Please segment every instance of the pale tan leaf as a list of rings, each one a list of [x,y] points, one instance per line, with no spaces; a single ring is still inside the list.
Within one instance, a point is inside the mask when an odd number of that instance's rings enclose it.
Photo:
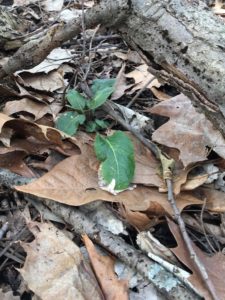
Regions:
[[[142,186],[138,186],[135,190],[129,191],[125,191],[116,196],[110,194],[102,190],[98,186],[98,179],[97,172],[99,164],[95,156],[92,146],[85,145],[87,146],[83,146],[81,155],[74,155],[64,160],[57,165],[49,172],[40,178],[27,185],[21,186],[17,186],[16,190],[35,195],[40,197],[47,198],[63,203],[76,206],[91,202],[99,199],[107,201],[121,202],[131,210],[138,211],[155,211],[155,207],[160,208],[160,213],[163,214],[167,213],[171,214],[173,213],[167,199],[167,195],[160,193],[155,189]],[[180,209],[181,210],[188,205],[195,204],[202,204],[202,202],[188,193],[182,193],[177,199],[177,204]]]
[[[116,82],[114,87],[115,89],[111,97],[111,100],[116,100],[120,98],[120,97],[124,95],[125,91],[126,90],[132,86],[133,86],[133,84],[129,85],[126,82],[126,78],[124,72],[125,68],[125,64],[123,64],[116,78]]]
[[[27,225],[36,238],[30,243],[21,243],[27,254],[26,260],[23,268],[19,270],[19,271],[30,289],[43,300],[68,300],[103,299],[101,292],[91,270],[84,260],[80,251],[76,244],[69,239],[62,231],[50,224],[44,223],[32,222]]]
[[[206,208],[211,211],[214,212],[221,213],[225,212],[225,195],[223,191],[216,190],[211,188],[203,187],[199,189],[203,199],[206,199]]]
[[[179,229],[177,225],[173,222],[168,219],[169,227],[177,242],[177,247],[170,249],[184,265],[185,265],[193,272],[188,279],[191,283],[203,297],[207,300],[212,300],[211,296],[208,291],[205,284],[200,277],[198,272],[196,271],[196,267],[193,260],[190,256],[190,254],[184,242]],[[208,256],[192,243],[194,249],[199,259],[206,269],[207,273],[215,288],[216,293],[218,297],[218,299],[222,300],[224,299],[225,289],[224,281],[225,271],[225,262],[223,253],[218,253],[213,256]]]
[[[5,106],[3,110],[3,113],[7,115],[11,115],[15,113],[24,112],[26,112],[32,114],[35,118],[35,120],[41,119],[44,115],[49,114],[50,114],[55,118],[62,108],[62,104],[54,102],[50,104],[48,104],[37,102],[27,98],[22,98],[24,99],[12,101],[8,101]]]
[[[155,186],[160,188],[164,186],[164,183],[162,179],[159,174],[160,172],[160,165],[158,161],[152,153],[139,141],[130,134],[129,135],[129,136],[132,140],[134,146],[135,160],[135,174],[132,182],[138,184],[142,184],[151,186]]]
[[[19,90],[19,96],[22,97],[31,99],[38,102],[46,104],[47,103],[51,103],[55,101],[54,97],[51,96],[46,93],[40,93],[39,91],[29,90],[31,91],[26,90],[26,88],[21,85],[17,81],[16,84]],[[17,77],[15,74],[15,79],[16,81]]]
[[[155,224],[154,220],[151,220],[145,213],[136,211],[132,211],[126,207],[122,208],[119,209],[121,210],[119,210],[122,217],[131,225],[140,231],[148,230],[154,223],[155,226]],[[156,219],[156,218],[157,217],[153,218]]]
[[[27,72],[32,73],[34,74],[39,72],[48,73],[51,71],[59,68],[62,63],[69,62],[73,57],[72,53],[70,50],[66,49],[58,48],[53,49],[51,52],[44,61],[43,61],[38,65],[30,69],[22,70],[16,73]]]
[[[167,94],[166,93],[161,91],[158,89],[154,87],[151,87],[151,91],[158,100],[162,101],[167,100],[171,98],[171,96]]]
[[[42,91],[52,92],[61,89],[65,87],[65,85],[63,77],[61,73],[57,71],[51,71],[50,73],[46,74],[39,74],[41,73],[35,74],[31,74],[27,75],[27,73],[21,74],[17,76],[17,82],[25,86],[26,87],[30,87],[37,90]]]
[[[146,85],[148,81],[154,77],[148,70],[148,66],[145,64],[143,64],[135,68],[135,70],[124,75],[129,78],[133,78],[135,82],[135,85],[129,93],[131,94],[135,92],[136,90],[140,90],[142,88]],[[157,79],[155,79],[145,88],[152,89],[150,88],[154,86],[156,87],[160,87],[160,84]]]
[[[105,299],[110,300],[128,300],[128,282],[124,280],[119,280],[116,275],[114,271],[114,261],[113,257],[100,255],[96,250],[92,242],[87,235],[83,235],[83,240],[88,252],[89,256],[92,266],[103,292]]]
[[[212,124],[206,118],[203,114],[198,113],[192,105],[190,100],[184,95],[181,94],[177,96],[162,102],[150,109],[151,113],[162,115],[170,118],[170,120],[155,131],[152,136],[153,140],[161,144],[174,148],[179,149],[180,153],[180,158],[185,166],[192,163],[205,160],[207,159],[208,147],[214,151],[223,158],[225,158],[225,141],[220,132],[214,129]]]
[[[25,151],[20,151],[22,150],[18,151],[14,151],[3,154],[0,154],[0,168],[4,168],[9,170],[15,173],[28,178],[36,177],[32,170],[26,165],[24,161],[23,161],[27,154]]]
[[[122,52],[118,51],[117,51],[112,54],[123,60],[127,60],[133,62],[137,64],[140,64],[144,62],[140,56],[136,51],[128,50],[127,53]]]

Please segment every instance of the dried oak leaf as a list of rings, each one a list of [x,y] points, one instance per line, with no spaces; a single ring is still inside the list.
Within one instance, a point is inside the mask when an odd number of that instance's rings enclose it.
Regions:
[[[21,243],[27,254],[26,260],[23,268],[18,270],[30,289],[43,300],[65,300],[63,299],[71,300],[76,299],[78,300],[93,299],[103,300],[104,298],[93,273],[89,265],[84,260],[78,246],[73,242],[61,231],[52,225],[45,223],[29,222],[28,226],[36,238],[30,243]]]
[[[172,210],[168,202],[166,194],[159,193],[155,188],[140,186],[131,191],[129,190],[123,192],[115,196],[107,192],[100,189],[98,185],[98,179],[97,172],[99,164],[97,160],[92,146],[86,144],[81,147],[81,154],[72,156],[64,160],[58,164],[49,172],[43,176],[27,185],[19,186],[15,187],[19,191],[45,198],[51,199],[63,203],[76,206],[88,203],[99,199],[107,201],[118,202],[122,203],[131,210],[138,211],[159,212],[162,214],[173,214]],[[186,192],[177,197],[177,204],[180,210],[189,205],[196,204],[200,206],[203,202]]]
[[[26,87],[30,87],[36,90],[48,92],[53,92],[53,91],[65,88],[65,84],[64,82],[63,75],[58,71],[51,71],[50,73],[46,74],[42,73],[32,74],[27,73],[27,72],[23,74],[17,75],[17,82],[22,85]]]
[[[34,120],[36,120],[41,119],[44,115],[49,114],[50,114],[54,117],[56,117],[62,108],[62,104],[54,102],[50,104],[43,103],[26,98],[22,98],[24,99],[12,101],[8,101],[5,106],[3,110],[3,113],[7,115],[11,115],[15,113],[19,113],[24,112],[28,113],[34,116]]]
[[[212,299],[204,283],[201,279],[193,261],[180,233],[178,226],[172,221],[168,220],[169,227],[177,242],[177,247],[169,249],[176,255],[178,259],[192,271],[192,274],[187,278],[189,282],[193,285],[202,297],[206,300],[210,300]],[[225,262],[224,255],[220,252],[211,257],[208,256],[197,247],[193,244],[194,249],[196,254],[204,266],[208,274],[209,278],[214,286],[217,295],[219,300],[224,300],[225,290],[224,280],[225,274]]]
[[[85,245],[88,252],[92,267],[94,271],[103,292],[105,299],[110,300],[128,300],[128,282],[124,280],[119,280],[116,275],[114,269],[114,259],[109,256],[99,254],[96,249],[94,245],[87,235],[83,235],[83,240]]]
[[[146,89],[151,89],[151,87],[160,87],[160,84],[158,80],[156,79],[153,79],[154,77],[148,70],[148,66],[146,64],[142,64],[142,65],[136,67],[135,70],[130,72],[124,75],[128,78],[130,78],[134,79],[135,83],[135,85],[129,93],[130,94],[134,93],[136,91],[142,89],[152,78],[153,80],[153,81],[147,85]]]
[[[185,166],[195,162],[206,160],[209,148],[215,151],[220,157],[225,158],[225,141],[220,132],[214,129],[210,121],[206,119],[205,115],[197,112],[188,98],[182,94],[162,102],[150,109],[150,112],[156,114],[169,117],[169,121],[160,127],[154,132],[152,137],[154,141],[169,147],[179,149],[180,153],[180,158]]]
[[[50,147],[52,144],[52,148],[59,147],[63,153],[64,148],[70,152],[73,150],[68,148],[68,144],[64,145],[64,140],[70,141],[70,146],[77,149],[80,146],[76,147],[79,143],[78,139],[69,137],[62,132],[54,128],[48,126],[40,125],[34,123],[27,120],[21,119],[14,119],[0,112],[0,140],[4,139],[4,141],[8,139],[7,146],[9,147],[11,139],[17,137],[20,139],[28,139],[31,144],[33,139],[34,143],[42,144],[46,143],[46,147]],[[33,147],[25,146],[25,142],[23,142],[24,146],[23,148],[21,142],[16,141],[21,145],[17,147],[14,143],[14,148],[26,150]]]

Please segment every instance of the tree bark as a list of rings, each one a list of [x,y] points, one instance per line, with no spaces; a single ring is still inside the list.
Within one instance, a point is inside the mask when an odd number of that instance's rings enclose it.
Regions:
[[[135,49],[143,56],[150,67],[150,71],[160,79],[170,84],[189,97],[197,108],[201,110],[221,132],[225,138],[225,52],[225,26],[223,20],[213,14],[202,1],[191,0],[102,0],[84,15],[87,29],[100,23],[105,26],[116,28],[130,46]],[[41,62],[49,53],[53,49],[78,34],[81,30],[81,20],[74,20],[69,23],[54,25],[43,38],[34,39],[21,47],[0,70],[0,79],[22,68],[29,68]]]
[[[166,0],[162,1],[150,0],[133,0],[129,16],[126,19],[118,28],[124,39],[144,57],[150,67],[150,71],[160,79],[169,83],[187,96],[193,101],[195,106],[201,110],[221,132],[225,137],[225,55],[224,51],[225,47],[225,28],[224,21],[213,14],[203,2],[199,1],[175,0]]]

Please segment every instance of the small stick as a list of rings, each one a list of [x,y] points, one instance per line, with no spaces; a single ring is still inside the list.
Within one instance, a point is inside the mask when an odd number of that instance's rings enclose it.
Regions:
[[[183,238],[188,250],[190,254],[190,257],[193,261],[201,277],[205,283],[211,295],[213,300],[220,300],[217,295],[214,286],[209,277],[204,265],[203,264],[197,255],[194,249],[190,238],[186,230],[186,227],[176,203],[173,192],[173,188],[172,181],[171,179],[166,179],[167,186],[168,190],[168,201],[173,209],[174,213],[174,217],[178,224]]]
[[[9,223],[7,222],[5,223],[4,223],[0,230],[0,240],[3,238],[4,234],[8,231],[9,225]]]
[[[174,213],[174,217],[178,224],[183,238],[188,250],[190,254],[191,259],[193,259],[195,265],[201,277],[206,283],[206,285],[211,295],[213,300],[220,300],[217,295],[214,287],[212,283],[204,266],[196,254],[192,245],[191,240],[186,230],[185,224],[181,216],[179,209],[177,208],[175,199],[173,193],[173,188],[172,181],[169,177],[173,174],[169,171],[170,175],[165,179],[167,185],[168,193],[168,201],[172,208]],[[139,132],[135,130],[120,117],[113,109],[113,104],[109,100],[107,104],[106,102],[102,107],[111,116],[126,129],[130,131],[140,141],[151,151],[152,151],[155,156],[162,162],[158,147],[152,142],[143,137]]]
[[[154,75],[152,78],[148,80],[145,84],[137,93],[126,106],[128,108],[133,104],[143,91],[147,88],[149,84],[153,82],[156,78]]]

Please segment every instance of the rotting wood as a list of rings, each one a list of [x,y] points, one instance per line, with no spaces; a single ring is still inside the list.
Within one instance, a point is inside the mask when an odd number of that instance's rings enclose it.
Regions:
[[[160,1],[152,0],[103,0],[85,13],[86,28],[90,28],[99,24],[117,29],[130,46],[136,49],[146,60],[152,73],[160,79],[170,84],[186,95],[193,101],[195,106],[201,110],[221,132],[225,138],[225,124],[224,120],[225,112],[225,27],[223,20],[213,14],[202,1],[174,0],[164,0]],[[78,34],[81,30],[81,19],[77,19],[65,24],[57,24],[50,28],[46,35],[30,41],[19,49],[0,70],[0,79],[18,70],[29,68],[41,62],[52,50]]]

